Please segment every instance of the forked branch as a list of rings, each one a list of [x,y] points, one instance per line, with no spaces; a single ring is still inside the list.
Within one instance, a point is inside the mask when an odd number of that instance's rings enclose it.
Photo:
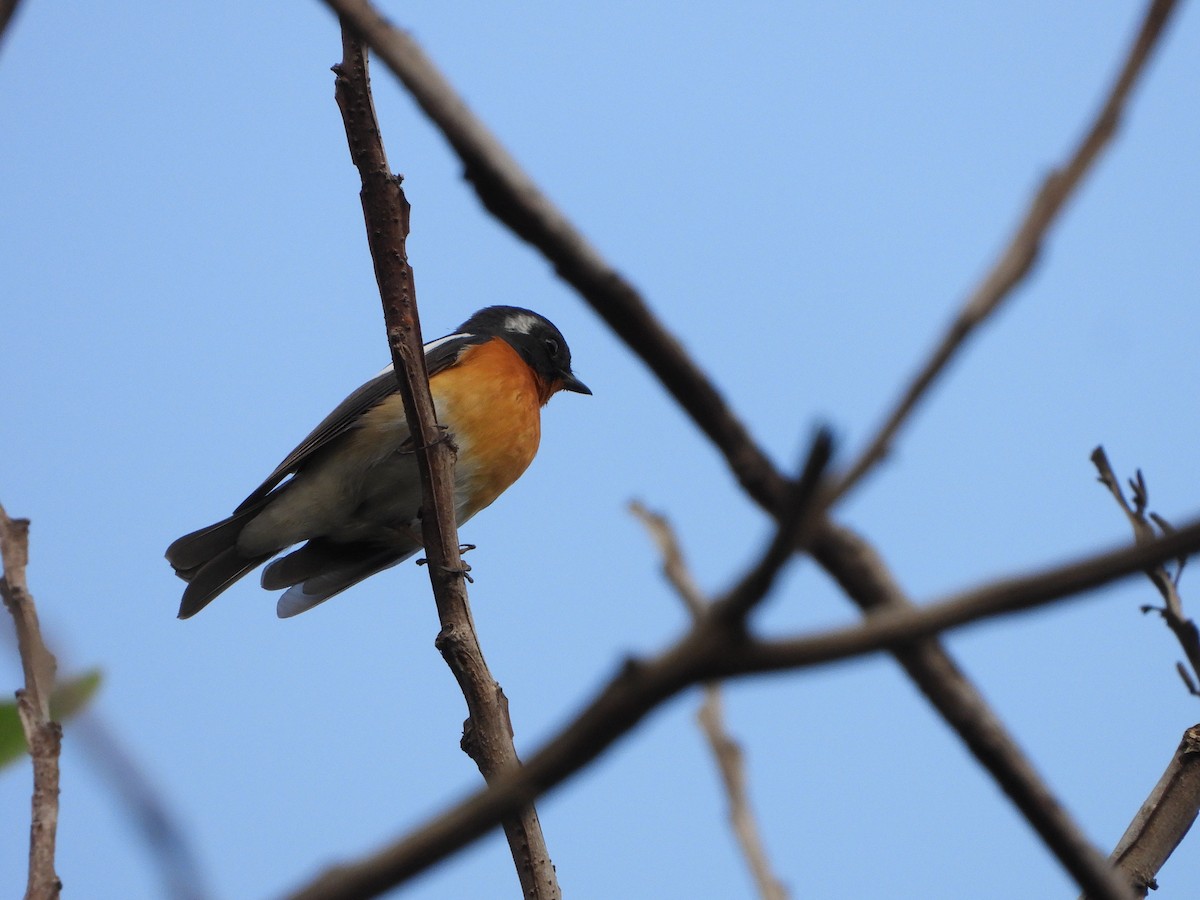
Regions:
[[[1192,695],[1200,695],[1200,634],[1194,621],[1184,614],[1182,600],[1178,591],[1179,580],[1186,562],[1186,556],[1179,556],[1173,574],[1164,564],[1148,568],[1145,573],[1164,599],[1162,608],[1144,604],[1142,612],[1158,612],[1176,637],[1188,659],[1190,670],[1181,663],[1177,664],[1177,670]],[[1149,510],[1148,488],[1141,471],[1129,483],[1133,503],[1129,503],[1101,445],[1090,456],[1098,472],[1098,480],[1106,486],[1126,516],[1139,543],[1154,541],[1160,533],[1167,536],[1176,530],[1164,518]]]

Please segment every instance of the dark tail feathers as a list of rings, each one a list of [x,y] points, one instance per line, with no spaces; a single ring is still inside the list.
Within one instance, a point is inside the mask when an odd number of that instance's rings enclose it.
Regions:
[[[184,593],[178,615],[182,620],[193,616],[233,583],[274,554],[248,558],[242,556],[237,549],[237,541],[242,529],[262,508],[257,506],[184,536],[172,543],[166,552],[166,557],[178,576],[189,583]]]

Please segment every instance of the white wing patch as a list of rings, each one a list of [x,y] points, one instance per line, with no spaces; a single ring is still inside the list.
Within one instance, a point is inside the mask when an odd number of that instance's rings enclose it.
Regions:
[[[506,318],[503,326],[506,331],[524,334],[529,334],[540,324],[540,320],[536,316],[524,313],[510,315]]]
[[[432,341],[425,343],[423,348],[426,355],[439,346],[456,339],[461,339],[470,337],[470,335],[465,333],[454,333]]]
[[[423,344],[423,349],[426,355],[436,348],[452,340],[470,337],[470,335],[463,333],[454,333]],[[375,377],[393,372],[393,365],[389,362]]]

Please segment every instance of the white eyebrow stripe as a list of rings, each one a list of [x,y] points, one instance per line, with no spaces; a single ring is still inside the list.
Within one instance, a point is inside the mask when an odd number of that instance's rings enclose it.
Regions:
[[[504,322],[504,329],[511,332],[526,334],[530,334],[534,328],[540,324],[538,319],[534,316],[529,314],[522,313],[508,316]]]
[[[472,335],[464,333],[454,333],[424,344],[423,349],[426,355],[438,347],[453,340],[467,338]],[[374,378],[389,373],[393,372],[393,364],[389,362]]]

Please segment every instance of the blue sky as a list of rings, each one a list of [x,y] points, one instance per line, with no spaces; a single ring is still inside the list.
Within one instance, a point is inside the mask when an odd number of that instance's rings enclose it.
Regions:
[[[458,744],[464,704],[433,643],[438,626],[424,571],[407,564],[285,623],[251,577],[186,624],[174,620],[181,586],[161,557],[172,538],[226,515],[333,405],[386,362],[387,351],[351,167],[327,69],[341,56],[336,23],[320,3],[64,5],[27,0],[0,50],[0,195],[4,378],[0,501],[33,522],[30,582],[66,673],[101,665],[106,679],[95,709],[127,744],[193,839],[214,898],[274,897],[330,864],[388,841],[479,782]],[[519,8],[415,2],[384,7],[415,36],[544,189],[647,298],[780,463],[789,466],[817,423],[831,424],[845,454],[860,446],[1002,243],[1046,170],[1065,156],[1096,108],[1135,29],[1141,4],[522,4]],[[914,418],[892,459],[840,508],[841,519],[869,537],[916,600],[1128,539],[1126,524],[1087,462],[1102,442],[1122,476],[1144,468],[1156,510],[1179,521],[1196,514],[1197,287],[1200,282],[1200,15],[1182,9],[1136,95],[1123,132],[1066,212],[1034,274]],[[375,69],[376,100],[393,167],[404,173],[414,215],[410,248],[426,336],[436,337],[492,302],[530,306],[556,321],[595,397],[557,396],[544,412],[542,453],[522,481],[463,530],[474,568],[473,609],[490,665],[510,698],[519,749],[529,753],[631,654],[653,652],[687,624],[627,503],[635,497],[674,520],[700,583],[715,594],[753,561],[771,527],[645,370],[532,252],[482,213],[449,150],[381,67]],[[727,714],[748,755],[750,784],[771,858],[797,897],[1075,896],[1059,867],[887,657],[731,686]],[[1165,627],[1136,610],[1157,597],[1136,579],[1068,606],[955,634],[946,643],[1095,842],[1112,847],[1198,713],[1172,670],[1179,653]],[[551,853],[570,898],[751,896],[728,830],[713,764],[694,724],[695,693],[677,699],[600,762],[539,805]],[[164,889],[111,790],[67,728],[58,867],[70,894],[99,898],[160,898]],[[406,889],[410,898],[513,897],[517,888],[504,840],[495,835]],[[758,619],[773,634],[853,621],[855,612],[810,563],[798,562]],[[29,778],[24,766],[0,772],[0,892],[13,896],[23,882]],[[1160,875],[1160,898],[1191,896],[1200,880],[1200,855],[1186,842]],[[20,665],[6,653],[0,675],[15,689]]]

